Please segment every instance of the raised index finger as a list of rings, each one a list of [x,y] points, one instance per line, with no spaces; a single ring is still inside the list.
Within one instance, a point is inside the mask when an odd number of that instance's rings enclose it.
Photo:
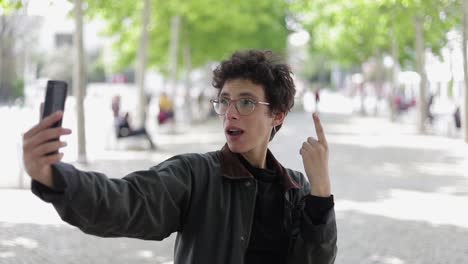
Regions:
[[[314,113],[313,116],[314,123],[317,137],[319,142],[327,146],[327,142],[324,131],[317,113]]]
[[[50,127],[56,122],[60,120],[63,116],[63,112],[62,111],[58,111],[48,116],[42,120],[36,125],[29,130],[29,131],[24,134],[24,137],[28,137],[33,135],[45,129]]]

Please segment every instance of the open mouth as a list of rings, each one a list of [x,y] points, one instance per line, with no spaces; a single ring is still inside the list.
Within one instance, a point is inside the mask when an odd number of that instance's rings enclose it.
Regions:
[[[226,132],[228,135],[233,136],[238,136],[244,133],[244,131],[240,129],[239,129],[229,128],[231,129],[227,129]]]

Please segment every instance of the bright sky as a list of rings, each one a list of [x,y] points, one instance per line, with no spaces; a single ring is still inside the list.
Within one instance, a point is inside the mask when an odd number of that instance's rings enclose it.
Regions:
[[[71,20],[66,18],[68,13],[73,7],[71,3],[65,0],[36,0],[34,1],[30,1],[28,8],[28,14],[33,15],[41,16],[45,18],[45,26],[51,30],[62,31],[71,31],[73,28],[73,24]]]
[[[53,47],[53,35],[56,33],[72,33],[74,29],[74,23],[72,19],[67,16],[74,7],[68,0],[35,0],[30,2],[28,8],[28,14],[40,16],[44,18],[40,35],[40,43],[42,47],[50,48]],[[100,38],[97,37],[98,33],[98,23],[94,22],[84,21],[85,25],[84,32],[84,40],[86,48],[95,47],[100,42]]]

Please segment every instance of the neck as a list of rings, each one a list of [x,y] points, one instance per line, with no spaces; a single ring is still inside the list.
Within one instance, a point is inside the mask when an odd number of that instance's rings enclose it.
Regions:
[[[267,150],[265,147],[265,149],[259,152],[251,152],[241,153],[242,156],[253,166],[259,168],[265,169],[266,167],[266,158]]]

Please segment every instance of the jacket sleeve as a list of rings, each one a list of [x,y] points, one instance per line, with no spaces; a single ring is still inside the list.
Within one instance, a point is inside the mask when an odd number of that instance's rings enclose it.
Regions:
[[[303,195],[301,200],[299,203],[299,233],[292,247],[292,251],[290,261],[287,263],[294,264],[331,264],[335,262],[337,251],[337,229],[334,208],[330,208],[323,216],[322,221],[319,223],[310,218],[309,214],[305,211],[305,198],[308,193],[309,187],[308,182],[304,182]]]
[[[134,172],[121,179],[110,179],[102,173],[81,171],[69,164],[63,163],[58,163],[53,166],[53,173],[55,190],[49,189],[34,181],[32,185],[32,191],[44,201],[51,202],[62,219],[72,225],[77,227],[86,233],[104,237],[114,237],[121,236],[145,239],[161,240],[183,227],[183,217],[189,205],[192,176],[190,166],[182,156],[176,156],[148,170]]]

